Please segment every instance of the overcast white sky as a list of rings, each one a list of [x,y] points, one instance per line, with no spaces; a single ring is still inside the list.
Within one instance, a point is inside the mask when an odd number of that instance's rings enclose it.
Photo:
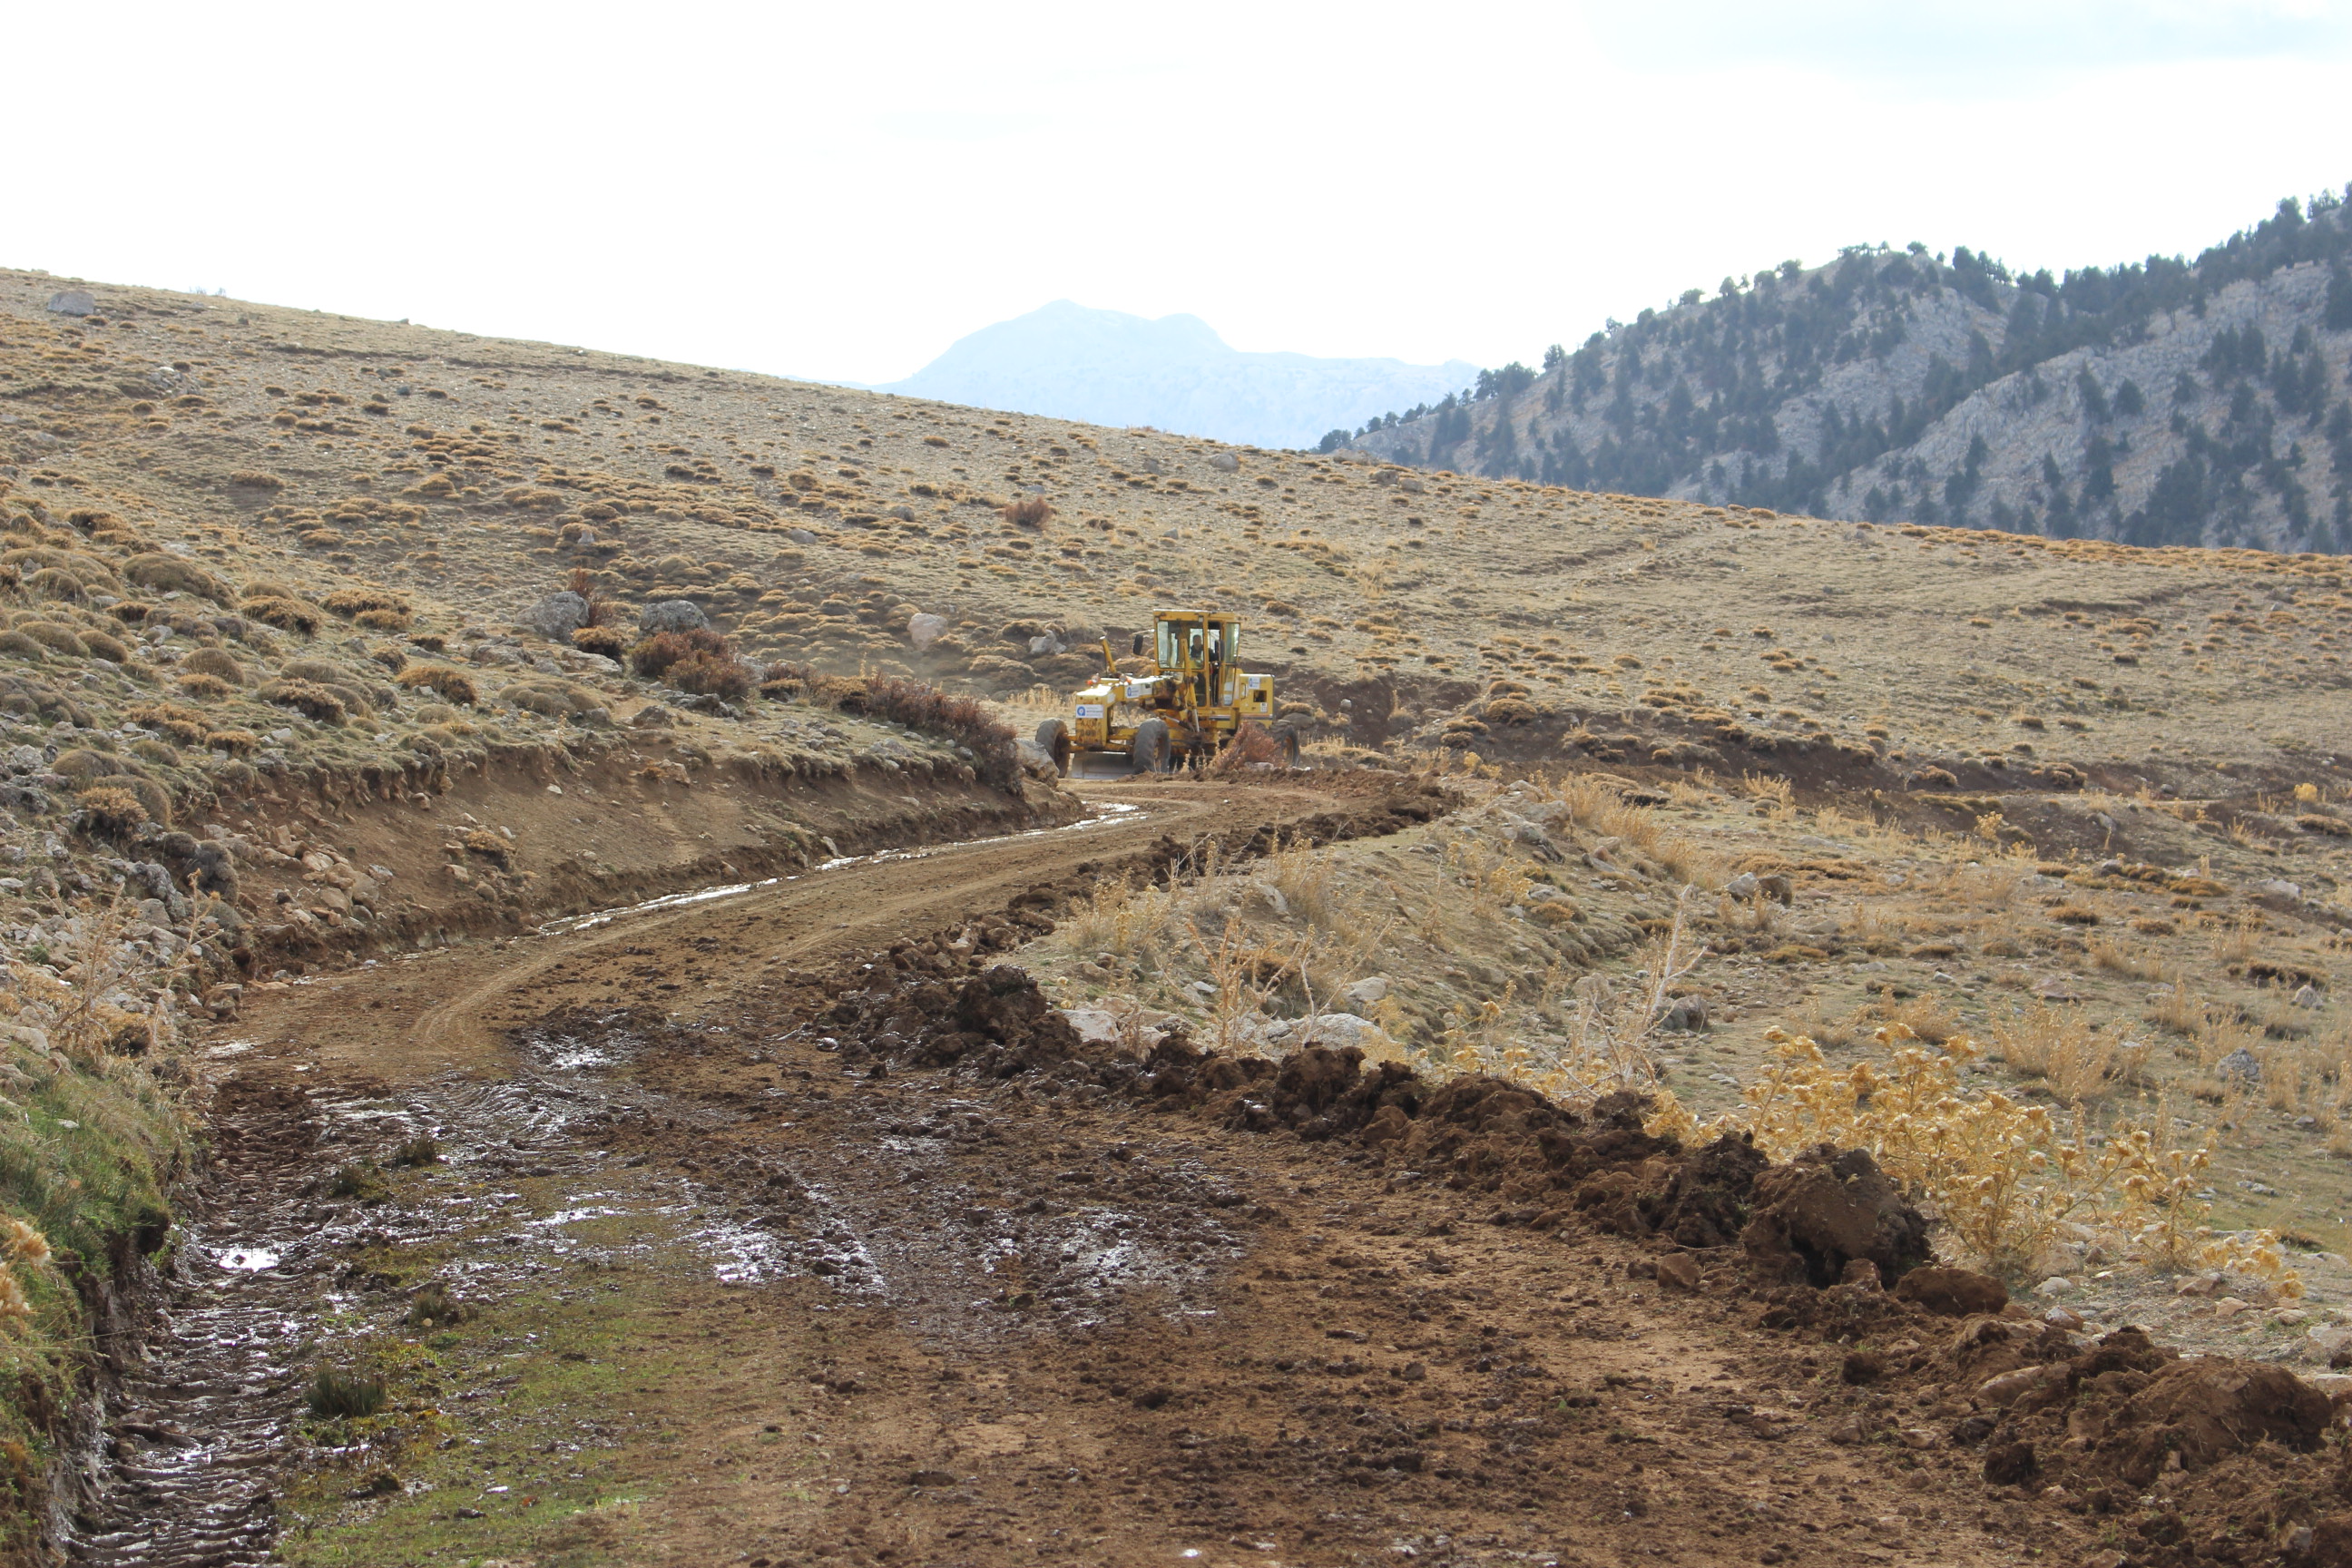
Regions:
[[[1652,0],[1637,5],[123,5],[11,26],[15,187],[0,213],[0,263],[109,281],[226,289],[236,297],[792,374],[875,382],[908,374],[960,335],[1058,298],[1146,314],[1196,312],[1237,347],[1498,363],[1788,256],[1816,262],[1847,242],[1964,244],[2053,269],[2200,248],[2298,195],[2352,181],[2352,0]]]

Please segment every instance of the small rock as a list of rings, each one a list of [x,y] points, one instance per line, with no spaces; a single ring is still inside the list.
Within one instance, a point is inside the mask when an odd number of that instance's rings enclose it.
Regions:
[[[927,649],[948,631],[949,623],[943,616],[929,613],[918,613],[909,617],[907,629],[909,641],[919,649]]]
[[[1685,1254],[1665,1254],[1656,1260],[1656,1279],[1661,1287],[1695,1293],[1701,1284],[1701,1272],[1696,1261]]]
[[[85,317],[95,313],[98,308],[93,296],[86,290],[69,289],[57,292],[48,299],[46,308],[49,312],[76,317]]]
[[[1238,458],[1231,452],[1220,451],[1211,455],[1208,460],[1211,467],[1220,472],[1230,473],[1237,471],[1239,465]]]
[[[812,544],[817,542],[818,536],[811,531],[795,527],[785,531],[785,537],[796,544],[804,545]]]
[[[935,1489],[954,1487],[957,1483],[957,1478],[951,1473],[938,1469],[922,1469],[912,1472],[908,1478],[908,1485],[916,1488]]]
[[[2299,885],[2278,879],[2270,879],[2255,882],[2251,890],[2256,898],[2298,904],[2302,900],[2302,890]]]
[[[1344,1013],[1325,1013],[1274,1026],[1266,1031],[1267,1043],[1296,1050],[1312,1044],[1338,1049],[1354,1046],[1370,1055],[1393,1044],[1380,1026],[1355,1015]]]
[[[2062,1276],[2053,1276],[2042,1280],[2034,1289],[2034,1295],[2046,1300],[2053,1300],[2074,1294],[2077,1288],[2073,1280]]]
[[[709,626],[708,617],[700,607],[689,600],[671,599],[646,605],[640,610],[639,631],[647,635],[662,632],[680,632],[705,629]]]
[[[1708,1021],[1708,1007],[1705,999],[1695,994],[1673,999],[1659,1017],[1660,1026],[1671,1032],[1701,1033],[1706,1029]]]
[[[1372,976],[1354,983],[1343,988],[1340,993],[1341,998],[1359,1008],[1373,1006],[1387,997],[1391,989],[1391,983],[1385,976]]]
[[[1115,1043],[1120,1037],[1119,1020],[1111,1011],[1101,1008],[1073,1008],[1062,1010],[1064,1016],[1085,1043],[1094,1045]]]
[[[2241,1047],[2228,1054],[2216,1064],[2213,1075],[2222,1082],[2251,1089],[2260,1088],[2264,1080],[2261,1062],[2246,1047]]]
[[[674,728],[675,719],[671,712],[659,703],[648,703],[633,715],[629,721],[632,726],[649,728]]]
[[[2324,998],[2315,986],[2305,984],[2299,987],[2292,997],[2293,1005],[2307,1009],[2317,1009],[2324,1005]]]
[[[2083,1000],[2082,995],[2069,985],[2063,977],[2052,976],[2044,979],[2035,986],[2035,994],[2043,1001],[2063,1004],[2076,1003]]]
[[[1759,880],[1754,873],[1741,873],[1725,884],[1723,890],[1726,895],[1737,900],[1745,901],[1755,898],[1759,887]]]
[[[2085,1320],[2077,1313],[2064,1307],[2052,1307],[2043,1316],[2042,1321],[2046,1324],[2072,1331],[2082,1328]]]
[[[2222,1297],[2214,1302],[2214,1317],[2219,1320],[2229,1320],[2247,1310],[2251,1303],[2235,1297]]]

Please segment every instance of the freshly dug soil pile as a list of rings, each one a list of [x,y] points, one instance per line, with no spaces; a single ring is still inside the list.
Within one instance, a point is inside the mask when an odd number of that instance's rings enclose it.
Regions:
[[[1726,1138],[1696,1152],[1642,1131],[1642,1099],[1614,1094],[1580,1115],[1526,1089],[1478,1075],[1433,1083],[1399,1062],[1366,1067],[1359,1051],[1310,1047],[1282,1061],[1204,1051],[1171,1036],[1139,1059],[1085,1044],[1020,970],[1001,966],[958,977],[895,976],[836,999],[824,1019],[840,1033],[843,1055],[877,1071],[940,1066],[997,1080],[1021,1075],[1034,1093],[1088,1088],[1243,1131],[1353,1142],[1391,1172],[1440,1175],[1450,1188],[1499,1198],[1490,1221],[1548,1229],[1576,1222],[1650,1243],[1662,1286],[1724,1288],[1762,1303],[1758,1327],[1846,1346],[1842,1379],[1854,1405],[1832,1440],[1970,1451],[1988,1489],[2115,1520],[2129,1548],[2110,1563],[2346,1562],[2352,1533],[2333,1517],[2352,1505],[2352,1470],[2322,1451],[2333,1415],[2326,1397],[2280,1368],[2221,1358],[2185,1360],[2131,1328],[2087,1343],[2011,1304],[1999,1279],[1927,1263],[1927,1223],[1864,1152],[1822,1149],[1777,1166],[1748,1142]],[[1894,1425],[1903,1405],[1924,1413],[1914,1426]]]

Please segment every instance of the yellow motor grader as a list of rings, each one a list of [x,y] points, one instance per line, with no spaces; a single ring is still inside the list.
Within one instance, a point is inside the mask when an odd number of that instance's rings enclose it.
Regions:
[[[1241,622],[1237,616],[1204,610],[1156,611],[1152,634],[1134,634],[1129,672],[1121,672],[1107,636],[1101,644],[1105,670],[1075,696],[1072,720],[1050,719],[1041,723],[1034,740],[1066,775],[1079,753],[1126,758],[1136,771],[1165,773],[1179,765],[1204,762],[1231,742],[1245,721],[1271,721],[1276,705],[1271,675],[1245,673],[1240,662]],[[1287,727],[1271,726],[1279,765],[1296,766],[1298,753],[1297,737]]]

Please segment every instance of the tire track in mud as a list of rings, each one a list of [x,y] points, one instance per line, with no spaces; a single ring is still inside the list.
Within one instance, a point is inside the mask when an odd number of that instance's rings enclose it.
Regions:
[[[904,1204],[873,1202],[840,1152],[793,1186],[817,1219],[786,1240],[772,1217],[744,1224],[692,1182],[667,1181],[622,1167],[572,1136],[583,1120],[713,1127],[730,1118],[627,1078],[635,1039],[625,1029],[525,1035],[513,1051],[487,1016],[491,1005],[608,947],[634,948],[698,923],[783,925],[788,935],[771,953],[807,960],[873,944],[872,928],[940,923],[1118,848],[1061,827],[848,858],[798,877],[557,922],[536,953],[461,956],[459,966],[484,973],[451,997],[449,982],[417,987],[423,1004],[408,1020],[366,1017],[344,1037],[372,1070],[308,1079],[310,1030],[323,999],[365,982],[347,977],[290,988],[286,1020],[257,1007],[252,1032],[282,1036],[274,1051],[234,1039],[209,1053],[224,1074],[207,1110],[216,1153],[184,1222],[146,1356],[101,1395],[91,1443],[79,1459],[81,1500],[58,1542],[69,1561],[117,1568],[238,1568],[274,1561],[276,1479],[295,1450],[312,1370],[334,1347],[328,1321],[365,1296],[348,1255],[369,1247],[416,1246],[480,1228],[473,1204],[394,1207],[332,1196],[334,1173],[383,1163],[402,1145],[427,1137],[446,1147],[443,1173],[456,1181],[520,1170],[582,1185],[555,1215],[488,1237],[453,1282],[480,1296],[572,1251],[562,1228],[571,1220],[626,1215],[676,1220],[671,1245],[704,1255],[717,1279],[741,1283],[813,1274],[849,1299],[898,1304],[944,1332],[972,1309],[952,1290],[1041,1247],[1106,1292],[1146,1278],[1163,1285],[1177,1275],[1136,1247],[1130,1216],[1105,1213],[1038,1238],[1016,1225],[973,1246],[943,1247],[939,1226],[908,1223]],[[1232,825],[1234,788],[1131,790],[1088,821],[1132,844],[1139,826],[1171,834]],[[961,1103],[882,1139],[922,1192],[945,1190],[910,1174],[941,1163],[936,1141],[981,1111]],[[1275,824],[1334,804],[1322,791],[1250,791],[1246,802]],[[1231,1256],[1233,1240],[1212,1225],[1187,1250]],[[387,977],[420,960],[362,965]],[[369,1050],[396,1030],[406,1049]],[[379,1073],[407,1079],[394,1092]]]

